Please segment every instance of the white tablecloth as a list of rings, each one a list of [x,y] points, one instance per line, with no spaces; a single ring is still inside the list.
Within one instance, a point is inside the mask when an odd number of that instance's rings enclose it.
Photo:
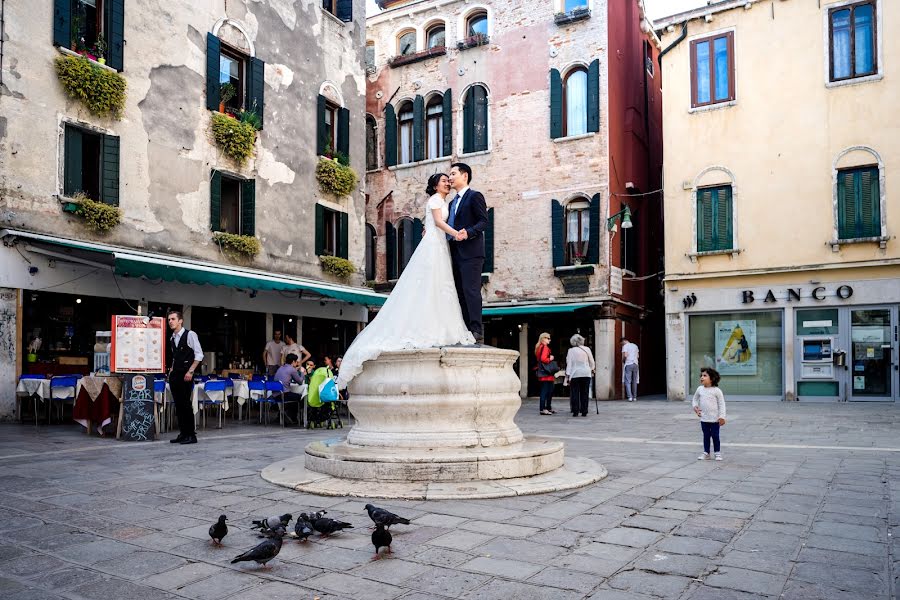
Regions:
[[[229,397],[233,397],[237,402],[239,406],[243,406],[250,399],[256,400],[264,395],[264,390],[250,390],[248,380],[232,380],[233,387],[226,387],[225,392],[219,391],[205,392],[205,384],[195,384],[192,391],[191,400],[193,411],[196,414],[199,410],[199,405],[201,398],[205,400],[211,400],[215,402],[222,402],[224,411],[229,411]],[[290,392],[296,393],[302,397],[306,396],[308,385],[292,383],[290,387]],[[170,393],[169,389],[167,383],[167,393]]]
[[[17,394],[21,394],[29,396],[36,395],[42,400],[50,396],[50,379],[20,379],[16,389]]]
[[[199,412],[199,405],[200,401],[210,401],[222,403],[225,411],[229,410],[228,394],[229,388],[224,391],[214,391],[206,392],[205,387],[205,383],[199,383],[194,385],[191,396],[192,409],[195,414]]]

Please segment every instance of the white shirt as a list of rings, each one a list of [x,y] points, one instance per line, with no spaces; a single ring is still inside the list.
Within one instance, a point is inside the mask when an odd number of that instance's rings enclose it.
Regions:
[[[638,360],[639,350],[637,345],[631,342],[627,342],[622,348],[622,353],[625,358],[625,365],[638,364]]]
[[[569,379],[591,377],[595,367],[595,363],[590,349],[584,345],[571,347],[568,351],[566,359],[566,377]]]
[[[204,358],[202,348],[199,342],[197,335],[194,331],[188,331],[187,345],[194,351],[194,360],[202,362]],[[184,327],[182,327],[172,335],[173,342],[176,348],[180,342],[181,337],[185,331]]]
[[[265,345],[266,361],[267,366],[280,366],[283,350],[285,346],[284,342],[271,340]]]
[[[692,407],[699,407],[701,412],[700,419],[704,422],[717,422],[719,418],[726,419],[726,410],[724,396],[720,388],[716,386],[707,387],[700,385],[695,392],[692,402]]]
[[[457,197],[458,201],[455,203],[454,210],[454,219],[463,198],[466,192],[470,189],[469,186],[467,186],[461,190],[457,193]]]
[[[302,354],[305,350],[304,346],[294,343],[289,345],[285,345],[281,353],[282,363],[286,362],[285,359],[288,354],[295,354],[298,358],[298,359],[302,358]]]

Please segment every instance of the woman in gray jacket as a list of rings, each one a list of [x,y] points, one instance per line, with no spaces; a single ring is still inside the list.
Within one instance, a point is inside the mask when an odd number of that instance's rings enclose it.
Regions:
[[[566,356],[565,385],[570,386],[570,405],[573,418],[578,415],[587,416],[588,407],[589,385],[595,369],[595,362],[591,350],[584,345],[585,340],[583,336],[576,334],[570,338],[571,347]]]

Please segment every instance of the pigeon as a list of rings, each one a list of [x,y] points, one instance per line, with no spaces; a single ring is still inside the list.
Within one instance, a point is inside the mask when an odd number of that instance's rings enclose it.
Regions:
[[[372,543],[375,547],[375,554],[372,560],[377,560],[379,557],[379,548],[387,548],[387,553],[391,553],[392,534],[385,528],[385,526],[379,523],[376,527],[371,536]]]
[[[331,534],[342,530],[346,528],[353,528],[352,524],[335,520],[327,517],[318,517],[313,522],[313,528],[323,536],[327,536]]]
[[[279,527],[286,530],[289,523],[293,518],[291,514],[285,514],[280,516],[273,516],[263,519],[252,521],[251,529],[257,530],[261,533],[270,533]]]
[[[388,528],[392,525],[397,524],[410,524],[409,520],[399,516],[385,509],[366,503],[365,508],[373,522],[377,525],[383,525]]]
[[[278,527],[273,532],[273,537],[262,542],[253,548],[235,557],[231,562],[232,564],[244,561],[253,561],[261,565],[265,568],[268,562],[278,555],[282,546],[282,538],[285,532],[284,528]]]
[[[226,515],[219,515],[218,521],[209,527],[209,535],[215,544],[220,545],[222,540],[228,532],[228,529],[226,523]]]
[[[295,524],[295,534],[300,541],[306,541],[309,536],[315,531],[309,517],[306,513],[301,513]]]

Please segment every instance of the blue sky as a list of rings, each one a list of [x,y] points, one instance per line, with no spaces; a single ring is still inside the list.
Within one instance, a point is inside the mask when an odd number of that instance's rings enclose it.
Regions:
[[[644,0],[648,13],[651,18],[658,18],[700,6],[706,5],[706,0]],[[379,10],[373,0],[367,0],[367,14],[371,15],[376,14]],[[539,0],[530,0],[534,2]]]

